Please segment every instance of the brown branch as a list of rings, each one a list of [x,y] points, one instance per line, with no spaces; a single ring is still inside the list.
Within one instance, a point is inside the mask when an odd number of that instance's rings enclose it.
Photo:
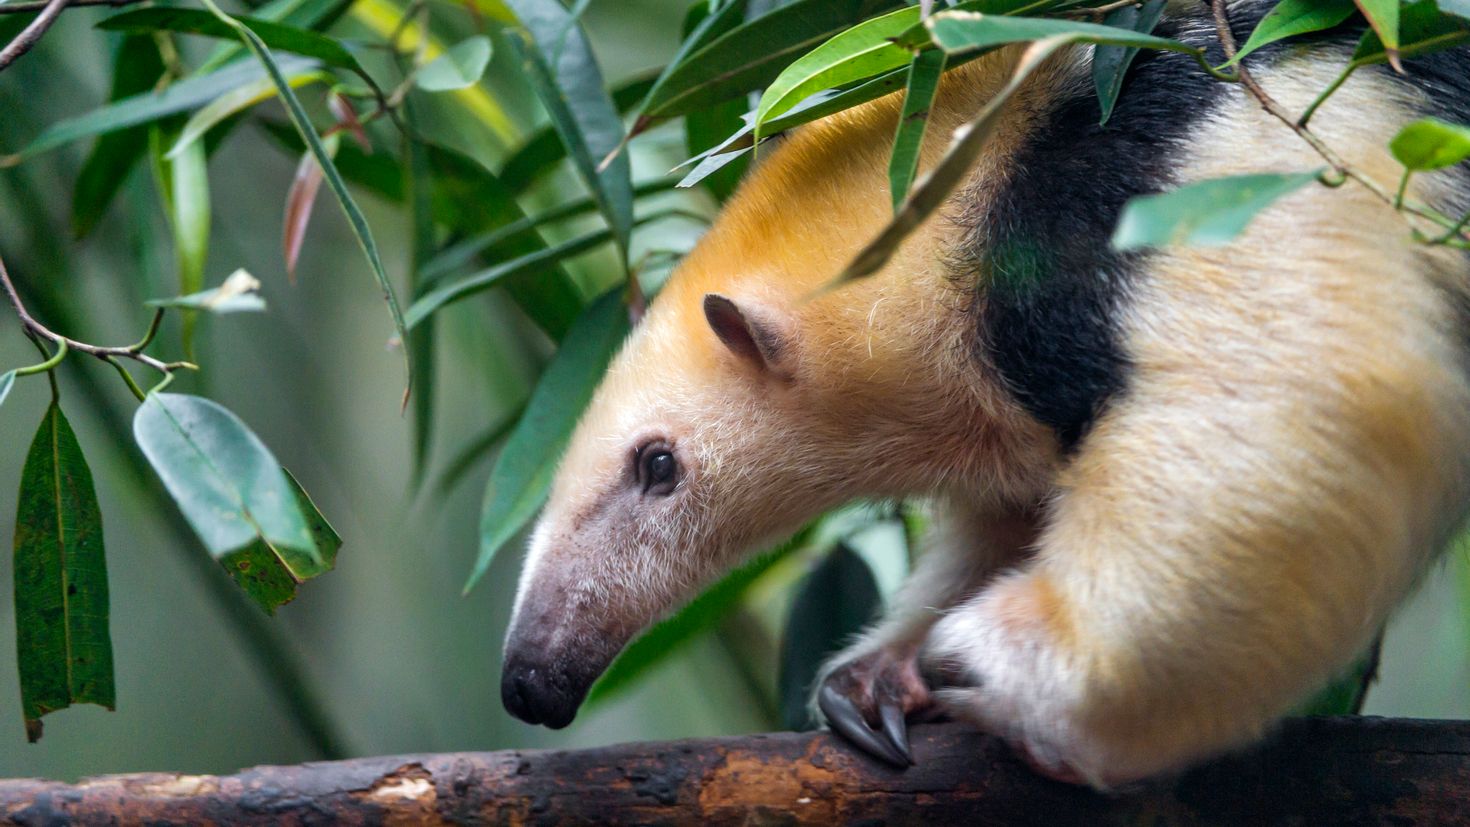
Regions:
[[[4,69],[34,46],[67,7],[69,0],[47,0],[38,16],[29,24],[7,45],[0,49],[0,70]]]
[[[1284,123],[1313,149],[1331,168],[1335,177],[1334,185],[1350,179],[1362,185],[1385,203],[1400,211],[1426,220],[1442,228],[1450,228],[1447,239],[1461,234],[1462,227],[1457,227],[1453,221],[1418,205],[1396,203],[1395,194],[1347,162],[1333,150],[1303,122],[1291,115],[1255,80],[1242,60],[1237,66],[1239,82],[1267,113]],[[1211,0],[1214,22],[1227,62],[1236,56],[1237,46],[1230,24],[1225,0]]]
[[[32,0],[28,2],[21,2],[0,4],[0,14],[17,14],[44,10],[50,4],[50,0]],[[91,7],[95,6],[122,7],[142,2],[144,0],[71,0],[66,4],[66,8]]]
[[[157,310],[143,339],[131,345],[120,347],[97,346],[63,336],[52,331],[30,315],[13,283],[2,258],[0,258],[0,290],[5,294],[24,328],[29,334],[54,343],[65,342],[70,349],[88,354],[120,368],[114,360],[121,358],[135,361],[168,375],[179,369],[197,369],[196,365],[186,361],[164,362],[142,352],[150,344],[157,332],[163,312],[161,308]]]
[[[154,773],[93,778],[74,785],[38,780],[0,781],[0,821],[22,824],[80,823],[343,824],[856,824],[1300,824],[1459,823],[1469,800],[1470,723],[1347,718],[1289,720],[1268,744],[1176,777],[1106,796],[1036,777],[1000,742],[957,723],[914,727],[915,766],[899,771],[868,758],[824,733],[787,733],[677,742],[631,744],[590,750],[407,755],[251,769],[227,777]]]

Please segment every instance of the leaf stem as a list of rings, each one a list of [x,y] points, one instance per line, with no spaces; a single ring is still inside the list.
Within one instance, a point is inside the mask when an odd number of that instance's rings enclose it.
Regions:
[[[62,362],[69,349],[65,339],[58,343],[56,353],[41,363],[13,371],[16,376],[27,376],[50,371]]]

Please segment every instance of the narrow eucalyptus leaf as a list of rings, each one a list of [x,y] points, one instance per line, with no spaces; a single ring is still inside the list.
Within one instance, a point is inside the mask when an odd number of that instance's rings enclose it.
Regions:
[[[199,9],[157,7],[133,10],[106,19],[97,24],[98,29],[148,34],[157,31],[168,31],[219,38],[236,39],[235,30],[207,11]],[[236,17],[237,21],[251,30],[270,48],[318,59],[331,66],[359,72],[363,70],[356,58],[334,38],[279,22],[249,17]]]
[[[986,49],[1017,42],[1036,41],[1055,37],[1066,38],[1069,42],[1103,44],[1155,49],[1195,54],[1198,49],[1178,41],[1105,25],[1057,18],[1029,18],[949,10],[935,15],[925,22],[936,45],[952,54]]]
[[[1411,57],[1452,48],[1470,40],[1470,20],[1441,13],[1434,0],[1421,0],[1403,6],[1399,12],[1399,39],[1398,56]],[[1354,68],[1388,62],[1390,53],[1382,41],[1376,29],[1369,29],[1361,38],[1352,56],[1350,65]]]
[[[1113,248],[1124,251],[1141,248],[1178,245],[1199,246],[1216,246],[1228,244],[1244,231],[1258,214],[1279,199],[1316,181],[1319,171],[1301,173],[1280,174],[1268,173],[1243,175],[1199,181],[1159,195],[1135,197],[1125,204],[1112,239]]]
[[[487,36],[477,35],[456,44],[417,71],[414,82],[421,89],[428,92],[438,92],[462,89],[478,83],[489,64],[492,52],[491,41]]]
[[[115,131],[98,137],[78,174],[73,193],[71,218],[74,236],[80,240],[90,234],[131,172],[148,150],[147,128],[134,127]],[[110,101],[117,101],[151,90],[165,71],[155,39],[144,35],[130,35],[122,38],[113,59]]]
[[[552,170],[566,158],[566,148],[553,125],[549,125],[534,133],[508,157],[499,172],[500,181],[511,191],[519,194]],[[611,98],[618,113],[625,113],[643,100],[657,76],[649,71],[628,78],[611,89]]]
[[[1234,57],[1224,65],[1233,65],[1259,48],[1286,38],[1329,29],[1346,21],[1355,12],[1354,0],[1282,0],[1267,15],[1262,18],[1248,39]]]
[[[23,467],[14,540],[14,599],[22,708],[28,740],[34,742],[42,736],[42,715],[79,703],[94,703],[109,709],[115,708],[115,691],[109,623],[110,610],[101,516],[89,468],[74,434],[56,402],[51,403],[36,434]]]
[[[263,77],[230,91],[193,113],[185,124],[166,157],[172,159],[183,153],[191,144],[224,120],[276,96],[276,88],[271,78]],[[304,70],[287,76],[288,81],[294,89],[313,82],[331,83],[335,79],[332,75],[316,70]]]
[[[899,117],[889,163],[890,192],[894,211],[898,211],[907,196],[909,188],[917,171],[930,111],[946,61],[946,55],[938,49],[917,53],[912,57],[903,105]]]
[[[618,347],[629,332],[629,319],[620,288],[615,288],[593,302],[575,323],[538,382],[518,424],[507,439],[491,473],[481,513],[479,554],[464,589],[467,593],[485,574],[499,549],[525,526],[542,504],[548,492],[558,461],[575,425]]]
[[[1400,46],[1400,0],[1353,0],[1369,23],[1372,29],[1385,49],[1385,59],[1398,71],[1402,71],[1398,58]]]
[[[1139,51],[1136,47],[1101,44],[1094,49],[1092,72],[1101,112],[1100,123],[1106,125],[1120,93],[1128,70]],[[1141,7],[1127,6],[1110,12],[1103,22],[1107,25],[1127,29],[1143,34],[1151,34],[1159,21],[1167,0],[1148,0]]]

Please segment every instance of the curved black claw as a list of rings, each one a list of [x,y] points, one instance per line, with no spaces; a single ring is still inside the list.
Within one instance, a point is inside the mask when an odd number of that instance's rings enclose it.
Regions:
[[[884,729],[882,733],[870,728],[853,701],[830,685],[824,685],[818,694],[818,706],[833,730],[870,754],[895,766],[906,767],[911,764],[906,739],[903,735],[902,712],[895,707],[884,707]],[[896,726],[890,723],[889,708],[897,712],[898,722]]]
[[[899,752],[906,764],[911,765],[915,763],[911,753],[906,731],[905,713],[897,704],[886,703],[880,706],[880,713],[883,732],[887,739]]]

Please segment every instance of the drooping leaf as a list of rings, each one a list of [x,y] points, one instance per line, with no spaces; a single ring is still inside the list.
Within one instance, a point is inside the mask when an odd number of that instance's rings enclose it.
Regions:
[[[1177,245],[1214,246],[1228,244],[1244,231],[1258,214],[1279,199],[1315,181],[1319,171],[1287,174],[1261,173],[1206,180],[1187,185],[1167,193],[1133,198],[1124,207],[1112,239],[1112,246],[1118,250]]]
[[[742,128],[748,102],[737,97],[722,103],[690,112],[683,119],[686,149],[691,156],[698,155],[714,147]],[[707,1],[692,5],[685,18],[684,39],[676,56],[666,67],[665,75],[687,54],[733,28],[742,21],[746,4],[740,1],[716,6],[714,14],[709,14],[711,3]],[[722,165],[721,169],[701,180],[705,187],[721,204],[732,195],[747,165],[742,162],[731,165]]]
[[[238,34],[231,28],[206,10],[172,7],[159,7],[133,10],[106,19],[97,24],[97,29],[145,34],[157,31],[168,31],[236,40]],[[365,74],[357,59],[335,39],[307,29],[269,20],[243,16],[234,18],[252,31],[270,48],[317,59],[328,65]]]
[[[937,49],[914,54],[910,64],[903,106],[900,113],[890,158],[888,170],[892,203],[895,213],[900,209],[918,168],[930,110],[945,65],[946,55]]]
[[[1399,59],[1400,37],[1400,0],[1353,0],[1365,17],[1384,48],[1386,61],[1397,71],[1403,72]]]
[[[615,288],[593,302],[575,323],[534,389],[525,411],[503,447],[490,476],[481,513],[479,554],[464,589],[467,593],[485,573],[499,549],[522,529],[546,499],[557,463],[575,425],[614,354],[630,328],[621,288]]]
[[[191,142],[177,155],[171,157],[163,153],[169,142],[162,125],[156,125],[150,133],[155,173],[173,237],[178,277],[178,290],[181,295],[189,295],[203,291],[209,244],[211,213],[206,149],[202,142]],[[186,311],[181,319],[181,338],[186,357],[192,358],[194,332],[198,321],[192,312]]]
[[[219,9],[212,0],[202,0],[216,17],[233,29],[265,68],[268,76],[273,80],[295,127],[321,167],[327,182],[337,199],[369,264],[387,305],[403,353],[406,375],[405,404],[412,389],[412,362],[406,327],[396,293],[387,275],[369,225],[342,178],[304,108],[294,93],[280,66],[267,47],[253,31]]]
[[[326,562],[314,536],[308,511],[302,507],[298,491],[264,443],[232,413],[210,400],[188,395],[153,393],[140,405],[134,419],[134,436],[139,446],[207,550],[220,561],[234,561],[234,574],[241,573],[259,590],[250,594],[269,612],[278,604],[280,578],[255,569],[263,561],[284,570],[286,578],[299,582],[317,574]],[[250,563],[243,573],[238,566],[241,559]],[[259,542],[266,549],[251,549]]]
[[[111,132],[98,138],[78,174],[72,198],[72,227],[74,236],[80,240],[90,234],[139,160],[143,158],[148,146],[148,130],[142,126]],[[163,74],[164,66],[153,37],[131,34],[120,41],[113,62],[110,101],[117,101],[151,90]]]
[[[94,703],[112,710],[115,706],[113,659],[109,628],[110,609],[101,517],[90,471],[72,429],[54,400],[46,413],[32,443],[22,473],[14,542],[14,594],[22,707],[28,740],[34,742],[42,736],[42,716],[77,703]]]
[[[261,283],[244,269],[237,269],[218,287],[196,293],[165,299],[149,300],[147,304],[154,307],[166,307],[202,310],[218,314],[259,311],[266,310],[266,303],[258,294]]]
[[[1109,118],[1121,91],[1126,74],[1139,50],[1133,47],[1102,44],[1094,49],[1092,72],[1101,112],[1100,123],[1105,125]],[[1124,6],[1109,13],[1104,20],[1105,25],[1128,29],[1143,34],[1152,34],[1166,5],[1166,0],[1147,0],[1142,6]]]
[[[1398,53],[1400,57],[1411,57],[1452,48],[1470,40],[1470,20],[1441,13],[1434,0],[1420,0],[1403,6],[1399,12],[1399,40]],[[1376,29],[1371,29],[1362,36],[1351,58],[1350,67],[1357,68],[1362,66],[1388,62],[1389,54]]]
[[[763,133],[762,127],[765,122],[787,111],[816,92],[836,87],[909,65],[913,56],[908,50],[894,44],[892,40],[919,22],[919,8],[910,6],[873,18],[841,32],[787,66],[764,91],[756,111],[754,130],[757,141]]]
[[[1405,126],[1390,142],[1390,149],[1395,158],[1407,168],[1416,171],[1438,170],[1461,163],[1470,158],[1470,127],[1450,123],[1434,118],[1422,118]]]
[[[628,252],[633,220],[630,162],[626,153],[619,151],[623,136],[623,126],[581,27],[559,3],[540,0],[506,0],[530,34],[530,43],[511,38],[533,85],[578,173],[598,203],[625,261]]]
[[[223,121],[258,104],[275,97],[277,90],[271,78],[264,77],[235,89],[219,97],[191,115],[166,155],[171,160],[186,151],[189,146]],[[286,79],[293,89],[313,82],[332,83],[335,78],[326,72],[309,71],[295,74]]]
[[[554,126],[549,125],[529,136],[505,161],[499,172],[500,181],[513,193],[521,193],[566,158],[566,149]],[[647,95],[656,76],[651,73],[641,73],[624,81],[612,89],[611,96],[615,107],[619,113],[627,112]]]
[[[1234,57],[1224,65],[1233,65],[1257,49],[1283,39],[1332,28],[1346,21],[1355,11],[1354,0],[1281,0],[1269,13],[1262,18],[1248,39]]]
[[[288,278],[294,283],[297,264],[313,209],[324,175],[322,168],[312,153],[307,150],[299,160],[287,196],[283,222],[283,252]],[[329,155],[335,159],[340,146],[339,132],[323,139],[323,145]]]
[[[1200,49],[1175,40],[1094,23],[1056,18],[1017,17],[976,12],[950,11],[937,14],[925,22],[935,44],[951,54],[979,51],[1013,43],[1060,37],[1072,43],[1088,43],[1154,49],[1192,54],[1198,54]]]
[[[785,627],[780,650],[779,693],[783,726],[792,730],[806,730],[816,726],[807,709],[810,691],[820,666],[877,617],[882,607],[882,598],[872,571],[862,557],[840,542],[803,580],[796,593]]]
[[[15,370],[10,370],[0,375],[0,404],[3,404],[6,398],[12,389],[17,375]]]
[[[332,570],[342,543],[341,538],[321,514],[313,502],[290,472],[282,469],[312,537],[317,559],[301,555],[283,554],[261,539],[220,557],[220,562],[240,588],[268,614],[297,597],[299,584]]]
[[[436,245],[436,228],[433,216],[433,186],[427,148],[405,135],[403,140],[404,178],[407,184],[411,233],[409,282],[415,297],[428,289],[423,267],[432,258]],[[435,325],[429,320],[411,331],[415,375],[419,377],[420,388],[413,405],[413,465],[412,484],[417,488],[427,467],[432,447],[434,418],[436,368],[435,359]],[[407,99],[401,115],[411,132],[418,133],[418,113],[413,101]]]
[[[14,163],[80,139],[106,134],[129,127],[152,122],[165,117],[205,105],[231,90],[260,78],[264,74],[260,65],[241,63],[228,66],[208,75],[186,78],[171,84],[160,93],[147,92],[116,101],[81,115],[59,121],[51,125],[15,155],[0,159],[6,163]],[[314,60],[289,56],[278,63],[284,78],[313,69],[318,65]]]
[[[868,17],[898,8],[899,0],[795,0],[729,31],[686,57],[662,78],[645,103],[640,115],[655,120],[680,115],[748,93],[773,80],[787,65],[814,46]]]
[[[663,96],[669,77],[678,70],[690,55],[709,44],[719,37],[740,26],[755,10],[751,9],[747,0],[737,0],[717,6],[707,0],[692,5],[686,14],[683,29],[683,38],[676,52],[651,84],[644,98],[639,101],[638,111],[640,116],[634,131],[647,125],[646,115],[651,101]]]
[[[415,85],[427,92],[439,92],[463,89],[478,83],[489,64],[492,52],[491,40],[482,34],[468,38],[451,47],[443,54],[423,66],[415,76]]]
[[[590,689],[585,704],[590,708],[616,695],[700,634],[710,630],[736,606],[754,583],[777,563],[808,545],[814,532],[809,527],[801,530],[793,538],[731,572],[707,588],[682,609],[644,632],[625,648]]]
[[[333,26],[354,4],[355,0],[271,0],[251,9],[251,20],[279,23],[289,27],[321,33]],[[196,75],[207,74],[244,55],[246,51],[244,44],[233,38],[235,42],[221,42],[195,70]]]

